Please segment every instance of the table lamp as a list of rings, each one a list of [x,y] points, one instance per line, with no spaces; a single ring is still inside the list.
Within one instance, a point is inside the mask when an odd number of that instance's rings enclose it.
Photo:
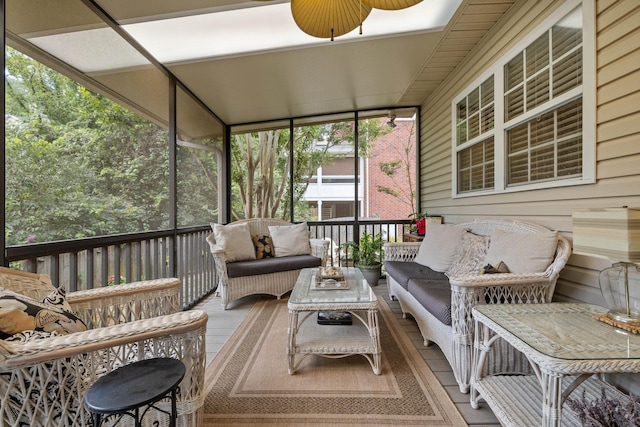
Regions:
[[[573,224],[573,237],[574,253],[607,258],[615,263],[612,266],[601,271],[599,277],[600,288],[609,311],[607,317],[617,322],[635,325],[640,325],[640,295],[636,292],[640,291],[640,261],[640,208],[629,208],[625,206],[620,208],[575,209],[572,216]]]

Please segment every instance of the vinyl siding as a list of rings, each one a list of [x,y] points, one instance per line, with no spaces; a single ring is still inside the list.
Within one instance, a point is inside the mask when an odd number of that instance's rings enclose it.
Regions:
[[[421,209],[432,214],[442,214],[446,222],[457,222],[477,217],[493,217],[519,219],[538,223],[559,231],[571,239],[571,213],[574,208],[617,206],[640,206],[640,3],[636,0],[599,0],[595,2],[596,22],[595,70],[596,134],[596,184],[460,198],[452,199],[451,101],[564,2],[548,0],[534,1],[526,0],[517,2],[467,57],[431,95],[422,106],[420,156],[420,191]],[[573,254],[556,287],[556,299],[560,301],[580,301],[602,304],[597,277],[599,270],[610,265],[609,261]]]

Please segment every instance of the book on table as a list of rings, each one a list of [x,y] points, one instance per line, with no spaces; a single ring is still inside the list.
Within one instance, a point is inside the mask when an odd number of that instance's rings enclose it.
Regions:
[[[340,311],[318,311],[318,318],[317,322],[321,325],[352,325],[352,316],[350,312]]]

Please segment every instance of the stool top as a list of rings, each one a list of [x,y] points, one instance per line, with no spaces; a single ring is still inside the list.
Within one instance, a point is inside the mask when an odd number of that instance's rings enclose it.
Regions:
[[[185,374],[185,366],[181,361],[170,358],[153,358],[136,362],[121,367],[107,374],[96,381],[89,389],[85,395],[85,405],[89,411],[96,413],[120,413],[158,401],[178,386]]]

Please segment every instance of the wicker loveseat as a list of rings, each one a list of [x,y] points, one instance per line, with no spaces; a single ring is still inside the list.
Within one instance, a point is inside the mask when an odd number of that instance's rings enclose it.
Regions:
[[[273,258],[254,259],[230,262],[224,247],[217,243],[213,232],[206,238],[214,258],[218,277],[218,290],[223,308],[226,309],[229,303],[245,296],[257,294],[269,294],[279,298],[293,288],[302,268],[324,266],[326,262],[330,241],[318,239],[309,239],[310,255],[285,256],[281,258],[276,251]],[[280,219],[264,218],[254,218],[232,222],[228,225],[247,224],[251,237],[269,235],[269,227],[287,227],[293,224]]]
[[[205,338],[207,314],[198,310],[179,312],[179,280],[171,278],[145,281],[71,293],[66,298],[72,310],[89,328],[85,331],[20,342],[9,339],[0,340],[0,425],[15,426],[92,426],[91,418],[83,403],[84,394],[97,379],[118,367],[138,360],[155,357],[171,357],[181,360],[185,365],[187,372],[181,384],[177,405],[179,426],[197,426],[202,424],[204,396]],[[6,290],[40,301],[54,289],[48,276],[23,272],[0,267],[0,288],[7,296]],[[144,420],[157,416],[162,425],[166,419],[152,410]]]
[[[571,254],[570,243],[563,237],[557,234],[557,246],[553,240],[549,249],[549,262],[547,267],[536,273],[516,273],[484,274],[485,259],[491,247],[491,235],[502,232],[501,236],[512,236],[521,247],[526,235],[535,236],[548,235],[552,231],[539,225],[517,221],[503,220],[479,219],[452,225],[474,239],[484,239],[487,245],[482,253],[473,253],[470,243],[460,240],[455,254],[470,257],[471,265],[475,264],[473,272],[458,273],[438,272],[414,262],[422,242],[388,243],[384,246],[385,263],[389,296],[399,301],[403,315],[410,314],[416,320],[426,345],[435,342],[441,349],[451,366],[460,390],[464,393],[469,392],[474,326],[471,310],[476,304],[493,303],[544,303],[551,302],[558,276]],[[497,345],[501,350],[493,355],[492,362],[485,365],[488,371],[502,370],[513,371],[527,370],[527,362],[508,345]],[[532,253],[526,248],[522,258],[534,258],[536,254]]]

